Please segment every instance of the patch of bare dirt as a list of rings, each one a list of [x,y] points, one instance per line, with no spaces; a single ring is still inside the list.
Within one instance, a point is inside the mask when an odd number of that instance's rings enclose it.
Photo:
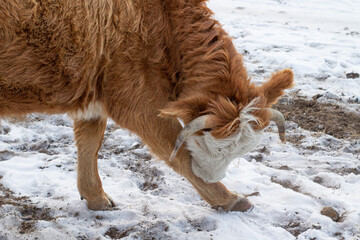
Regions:
[[[330,207],[325,207],[321,210],[321,214],[330,218],[335,222],[338,222],[340,219],[340,215],[334,208]]]
[[[108,229],[108,230],[105,234],[105,236],[107,236],[111,238],[112,239],[121,239],[125,237],[128,237],[131,233],[135,231],[135,229],[134,227],[130,227],[129,229],[124,230],[120,230],[114,227],[112,227]]]
[[[148,240],[157,239],[173,239],[173,236],[170,236],[168,232],[169,228],[169,224],[168,223],[164,221],[159,221],[153,222],[143,221],[145,222],[141,222],[136,226],[128,227],[130,228],[121,229],[114,227],[110,227],[104,235],[111,238],[112,239],[120,239],[125,238],[130,236],[131,239],[150,239]]]
[[[289,180],[283,180],[276,178],[278,177],[272,176],[270,180],[271,180],[271,182],[278,184],[287,189],[290,189],[298,193],[300,193],[311,197],[315,199],[318,198],[312,194],[313,193],[306,192],[301,189],[301,186],[295,184]]]
[[[298,124],[301,128],[315,132],[323,132],[339,139],[351,138],[356,139],[360,138],[360,115],[353,112],[348,112],[339,106],[326,103],[321,103],[316,100],[317,97],[314,97],[314,100],[296,99],[290,99],[284,98],[273,107],[283,113],[287,121],[292,121]]]
[[[342,176],[352,174],[356,175],[360,175],[360,170],[356,168],[347,168],[343,167],[340,169],[334,169],[333,172],[338,174]]]
[[[350,72],[352,73],[347,73],[346,76],[348,79],[352,79],[359,78],[360,77],[359,73]]]
[[[139,156],[137,153],[135,159],[128,161],[124,161],[126,165],[125,166],[124,168],[133,172],[139,176],[144,180],[140,182],[139,181],[138,186],[139,188],[144,191],[150,191],[158,189],[160,184],[164,182],[164,178],[163,177],[164,173],[156,168],[151,166],[150,160],[146,160],[146,156]]]
[[[16,155],[15,153],[7,150],[3,151],[0,151],[0,161],[6,161],[10,159]]]
[[[129,170],[141,177],[144,180],[138,183],[139,188],[144,191],[150,191],[158,189],[160,184],[164,182],[164,176],[163,178],[164,173],[155,167],[151,167],[151,161],[152,157],[150,154],[146,153],[137,152],[136,149],[139,149],[143,146],[139,144],[140,145],[135,145],[132,149],[128,149],[124,154],[130,157],[122,162],[125,164],[124,169]]]
[[[299,219],[298,219],[294,221],[292,220],[286,225],[284,225],[280,226],[291,234],[298,239],[297,237],[301,234],[311,229],[315,229],[317,230],[321,229],[321,226],[317,225],[313,225],[309,226],[306,225],[303,220]]]
[[[292,221],[287,224],[288,225],[282,226],[282,227],[291,234],[295,237],[298,237],[301,233],[305,232],[311,228],[302,225],[299,218],[299,220],[297,221]]]
[[[50,208],[41,208],[37,207],[26,197],[19,197],[15,196],[13,191],[5,187],[0,182],[0,207],[3,205],[11,205],[15,207],[20,213],[22,222],[19,229],[19,233],[23,234],[32,232],[37,229],[35,227],[37,221],[42,220],[47,221],[51,221],[54,219],[50,213]],[[0,176],[0,180],[3,178]]]
[[[278,184],[285,188],[293,190],[293,191],[301,193],[300,190],[300,186],[295,185],[291,182],[287,180],[280,180],[275,177],[271,177],[271,182]]]

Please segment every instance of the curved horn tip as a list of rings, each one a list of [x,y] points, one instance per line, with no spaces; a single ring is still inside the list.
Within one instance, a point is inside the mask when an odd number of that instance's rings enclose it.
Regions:
[[[177,153],[177,151],[173,150],[173,152],[172,152],[170,157],[169,160],[171,162],[173,162]]]
[[[200,130],[207,128],[212,128],[215,124],[211,116],[209,115],[204,115],[202,116],[197,118],[185,125],[179,134],[177,139],[175,143],[175,146],[170,157],[170,162],[172,162],[176,156],[176,154],[188,137]]]
[[[278,111],[270,108],[271,109],[269,109],[272,115],[270,120],[275,122],[277,126],[280,140],[284,143],[286,142],[285,133],[285,119],[283,115]]]
[[[171,162],[174,160],[179,150],[183,143],[183,141],[179,141],[177,140],[175,144],[175,147],[174,147],[170,157],[169,160]]]

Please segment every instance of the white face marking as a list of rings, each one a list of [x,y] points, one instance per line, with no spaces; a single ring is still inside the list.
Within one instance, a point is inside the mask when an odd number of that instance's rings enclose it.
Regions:
[[[192,170],[195,175],[207,182],[211,183],[218,182],[224,178],[228,167],[232,160],[250,151],[256,147],[260,141],[262,133],[263,131],[255,132],[251,126],[250,121],[257,121],[255,117],[249,113],[254,109],[250,105],[241,111],[240,118],[240,122],[241,122],[238,133],[234,134],[234,135],[224,139],[216,139],[208,132],[204,132],[203,136],[191,136],[187,141],[187,147],[191,154],[192,158]]]
[[[69,115],[72,119],[81,120],[91,120],[101,118],[106,118],[106,116],[107,116],[102,103],[98,102],[92,102],[83,110],[79,110],[75,112],[69,113]]]

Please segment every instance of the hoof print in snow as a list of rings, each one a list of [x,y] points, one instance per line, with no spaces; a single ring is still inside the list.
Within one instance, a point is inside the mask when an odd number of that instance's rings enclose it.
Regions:
[[[321,214],[330,218],[335,222],[338,222],[340,220],[340,216],[339,214],[334,208],[330,207],[324,207],[321,212]]]

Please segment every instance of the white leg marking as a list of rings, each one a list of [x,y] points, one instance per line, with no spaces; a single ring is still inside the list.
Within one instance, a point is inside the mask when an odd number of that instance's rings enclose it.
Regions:
[[[102,103],[98,102],[92,102],[83,110],[79,110],[75,112],[69,113],[69,115],[72,119],[81,120],[91,120],[101,118],[106,118],[107,116],[107,114]]]

